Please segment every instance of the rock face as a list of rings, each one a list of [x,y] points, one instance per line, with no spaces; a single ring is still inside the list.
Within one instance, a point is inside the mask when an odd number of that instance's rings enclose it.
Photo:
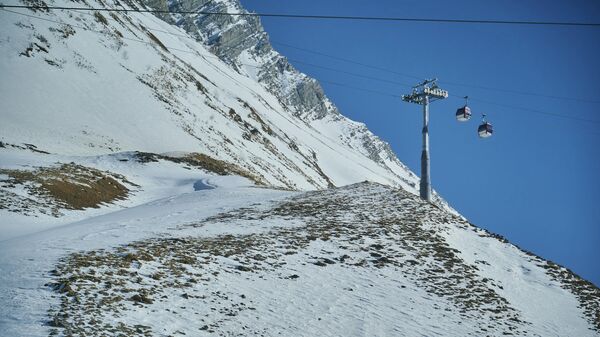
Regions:
[[[216,55],[239,72],[256,80],[281,101],[296,117],[300,118],[310,126],[319,129],[320,121],[334,121],[343,131],[336,135],[339,141],[357,150],[370,159],[393,171],[395,165],[407,169],[396,157],[390,146],[372,133],[364,124],[354,122],[341,115],[338,109],[325,94],[319,82],[300,72],[283,56],[274,49],[269,41],[269,36],[264,30],[258,17],[221,15],[187,15],[161,17],[183,28],[198,39]],[[238,0],[190,0],[165,2],[153,0],[147,0],[148,6],[155,8],[168,8],[172,11],[247,13]]]

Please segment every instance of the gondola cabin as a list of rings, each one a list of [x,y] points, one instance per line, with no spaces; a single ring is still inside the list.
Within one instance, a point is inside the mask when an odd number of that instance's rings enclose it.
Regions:
[[[480,138],[486,138],[491,137],[493,133],[493,129],[492,124],[489,123],[485,121],[478,127],[478,133]]]
[[[465,102],[464,106],[456,110],[456,119],[461,122],[464,122],[469,120],[471,116],[471,111],[468,105],[468,96],[464,96]]]
[[[456,119],[461,122],[464,122],[469,120],[471,116],[471,111],[469,107],[465,105],[466,106],[460,107],[462,108],[457,109],[456,114]]]

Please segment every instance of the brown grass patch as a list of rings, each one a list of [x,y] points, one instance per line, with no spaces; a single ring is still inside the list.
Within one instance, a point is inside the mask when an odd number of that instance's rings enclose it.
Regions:
[[[49,199],[62,208],[79,210],[87,208],[98,208],[100,204],[125,199],[129,190],[112,176],[105,172],[72,163],[52,167],[39,168],[32,171],[0,169],[0,173],[8,175],[10,179],[6,182],[12,185],[25,185],[31,193],[40,195]],[[117,178],[126,181],[122,176]]]

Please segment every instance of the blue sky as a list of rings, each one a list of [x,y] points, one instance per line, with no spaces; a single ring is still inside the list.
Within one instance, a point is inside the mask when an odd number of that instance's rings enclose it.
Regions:
[[[417,78],[437,77],[441,87],[448,90],[452,97],[432,104],[430,132],[432,186],[474,224],[502,235],[521,247],[563,265],[600,286],[600,150],[600,84],[600,28],[540,26],[309,20],[263,18],[262,22],[276,49],[289,58],[298,69],[321,81],[326,93],[346,116],[365,123],[376,134],[391,144],[398,157],[416,173],[420,172],[421,122],[420,107],[391,96],[410,92],[410,86],[417,83]],[[295,1],[267,0],[241,0],[244,6],[252,11],[277,13],[479,19],[600,22],[600,1],[481,1],[317,0]],[[454,112],[464,102],[459,98],[469,94],[474,117],[468,124],[454,121]],[[476,128],[483,111],[496,128],[494,137],[484,140],[477,139]],[[389,70],[382,71],[332,59],[287,46],[281,43],[354,60]],[[376,81],[319,68],[296,61],[307,62],[395,82]],[[325,82],[337,82],[378,92],[361,91]],[[567,115],[576,119],[556,117],[547,114]],[[541,95],[518,94],[510,91],[536,93]],[[503,90],[488,90],[480,87],[489,87]],[[563,99],[544,96],[568,97]]]

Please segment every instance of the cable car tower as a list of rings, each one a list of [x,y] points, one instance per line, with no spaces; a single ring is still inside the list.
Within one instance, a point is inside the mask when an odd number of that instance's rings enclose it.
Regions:
[[[429,119],[429,103],[438,100],[448,98],[448,92],[442,89],[437,86],[437,79],[429,79],[413,87],[412,93],[408,95],[402,95],[402,100],[406,102],[417,104],[423,106],[423,122],[422,137],[423,143],[422,147],[421,164],[420,195],[421,198],[429,202],[431,201],[430,165],[429,144],[429,135],[428,131]]]

